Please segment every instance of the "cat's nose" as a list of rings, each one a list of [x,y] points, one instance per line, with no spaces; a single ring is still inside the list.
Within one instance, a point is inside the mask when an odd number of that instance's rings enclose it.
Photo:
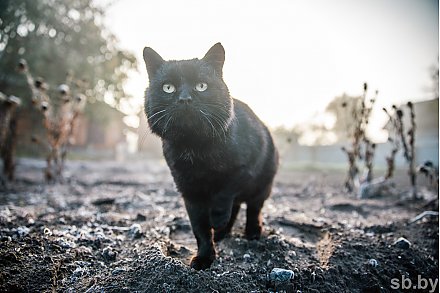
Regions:
[[[180,95],[178,99],[179,103],[181,103],[186,104],[191,102],[192,101],[192,97],[189,95],[181,95],[181,97]]]

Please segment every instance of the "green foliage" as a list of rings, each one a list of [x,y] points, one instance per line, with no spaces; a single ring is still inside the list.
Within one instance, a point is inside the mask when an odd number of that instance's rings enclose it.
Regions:
[[[105,94],[112,95],[117,103],[127,97],[122,86],[130,70],[136,69],[136,60],[133,55],[118,48],[116,37],[103,26],[104,8],[96,5],[90,0],[0,0],[0,91],[9,94],[14,94],[23,97],[26,103],[30,94],[23,77],[15,69],[20,58],[26,59],[32,75],[43,77],[52,90],[65,81],[67,73],[71,73],[74,77],[85,81],[88,89],[85,93],[90,103],[103,100]]]

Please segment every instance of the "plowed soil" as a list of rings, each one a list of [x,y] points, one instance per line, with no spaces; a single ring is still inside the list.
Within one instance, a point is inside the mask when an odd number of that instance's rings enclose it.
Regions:
[[[16,181],[0,188],[0,292],[290,292],[438,292],[438,288],[418,282],[423,279],[438,283],[439,255],[438,216],[429,216],[412,223],[414,217],[427,210],[438,211],[437,193],[427,189],[422,179],[419,190],[424,199],[414,200],[408,199],[405,173],[396,178],[396,192],[369,199],[359,199],[343,190],[344,173],[340,171],[295,171],[281,170],[277,176],[272,195],[263,208],[265,226],[263,237],[259,240],[247,241],[243,235],[245,220],[244,205],[233,230],[232,235],[216,245],[218,257],[209,270],[196,271],[188,267],[191,256],[196,252],[196,245],[181,197],[176,191],[170,174],[163,160],[140,160],[122,163],[110,162],[68,162],[64,182],[57,184],[44,184],[43,175],[44,161],[23,159],[18,161]],[[270,279],[269,274],[274,267],[293,271],[293,278],[282,283]],[[410,242],[410,248],[402,248],[393,243],[402,236]]]

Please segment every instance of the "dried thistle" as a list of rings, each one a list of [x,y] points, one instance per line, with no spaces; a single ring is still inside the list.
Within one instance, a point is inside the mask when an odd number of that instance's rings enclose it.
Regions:
[[[386,157],[387,167],[387,171],[384,179],[390,179],[393,177],[395,168],[395,157],[400,148],[399,131],[401,129],[400,122],[401,124],[401,119],[397,119],[397,110],[394,116],[385,108],[382,109],[387,115],[389,119],[388,123],[389,123],[391,129],[390,129],[388,141],[391,143],[392,147],[390,155]],[[396,110],[395,106],[391,107]],[[400,118],[403,116],[400,114]]]
[[[28,67],[27,68],[27,63],[25,59],[20,59],[17,66],[17,70],[20,72],[24,72],[27,71]]]
[[[70,91],[70,90],[69,86],[65,84],[61,84],[60,86],[59,84],[57,91],[58,89],[58,91],[62,96],[66,96]]]
[[[347,150],[344,146],[340,149],[345,152],[347,156],[349,164],[349,168],[347,176],[345,183],[345,187],[349,192],[353,192],[355,188],[359,188],[359,182],[358,178],[359,170],[356,164],[356,157],[355,152]]]
[[[0,92],[0,153],[3,163],[3,169],[2,174],[0,177],[0,185],[4,185],[6,180],[10,181],[14,179],[15,171],[15,162],[14,157],[17,137],[16,128],[17,117],[16,112],[17,107],[20,106],[21,102],[20,98],[13,96],[7,96]]]
[[[86,97],[80,92],[85,89],[78,86],[70,73],[66,77],[66,83],[58,86],[56,91],[57,95],[50,98],[48,94],[48,87],[42,78],[34,79],[29,71],[25,61],[20,60],[18,67],[25,74],[28,85],[32,92],[32,101],[36,109],[42,113],[43,117],[43,124],[47,131],[46,142],[48,143],[43,143],[41,139],[34,139],[34,141],[44,146],[48,150],[47,163],[47,167],[45,171],[46,180],[51,181],[59,181],[62,177],[62,172],[67,151],[67,146],[72,139],[75,122],[85,105]]]
[[[416,184],[417,176],[415,165],[415,133],[416,129],[415,114],[414,108],[412,102],[408,102],[407,105],[410,111],[411,128],[408,131],[407,135],[409,148],[408,152],[408,156],[406,156],[409,167],[408,171],[412,188],[412,197],[415,198],[417,197],[417,188]]]
[[[397,131],[400,137],[404,153],[404,156],[406,160],[409,160],[410,157],[408,145],[407,141],[405,137],[405,133],[403,119],[403,112],[401,109],[397,109],[396,112],[396,119],[397,117],[396,123]]]
[[[404,113],[402,109],[398,109],[394,104],[392,108],[396,111],[394,116],[385,110],[389,117],[393,130],[395,136],[394,139],[390,140],[393,144],[393,148],[391,154],[387,159],[388,167],[386,178],[390,178],[393,174],[394,168],[394,158],[401,144],[404,157],[408,164],[408,172],[412,189],[412,197],[417,198],[417,188],[416,183],[417,175],[417,171],[415,167],[415,135],[416,127],[414,106],[411,101],[406,104],[409,109],[410,115],[410,127],[408,131],[405,131],[405,127],[403,121]]]
[[[373,166],[374,156],[376,145],[375,143],[371,143],[368,139],[364,139],[365,145],[365,157],[364,155],[365,162],[365,166],[367,170],[367,175],[365,181],[367,182],[371,182],[374,177],[373,176]]]
[[[347,128],[348,137],[351,138],[351,149],[341,148],[346,153],[349,165],[349,169],[345,185],[350,192],[359,186],[359,181],[358,177],[359,169],[357,166],[357,160],[364,160],[365,166],[368,171],[365,181],[369,182],[373,179],[373,166],[375,146],[366,136],[366,129],[368,125],[372,110],[377,99],[378,91],[375,91],[375,96],[367,100],[367,93],[368,87],[367,83],[363,83],[363,95],[360,103],[355,103],[350,110],[353,121],[353,128]],[[342,107],[347,109],[347,104],[343,102]],[[364,148],[364,152],[360,151]]]
[[[438,170],[431,161],[425,161],[424,164],[417,167],[417,172],[422,174],[427,177],[432,188],[438,192],[439,184],[439,177]]]

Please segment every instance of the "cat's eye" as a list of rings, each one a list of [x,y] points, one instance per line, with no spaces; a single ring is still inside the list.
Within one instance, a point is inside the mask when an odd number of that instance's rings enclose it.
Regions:
[[[176,90],[175,86],[169,83],[165,83],[163,86],[163,91],[167,93],[172,93],[176,91]]]
[[[201,82],[199,84],[198,82],[195,88],[197,91],[201,92],[205,91],[208,87],[207,83]]]

